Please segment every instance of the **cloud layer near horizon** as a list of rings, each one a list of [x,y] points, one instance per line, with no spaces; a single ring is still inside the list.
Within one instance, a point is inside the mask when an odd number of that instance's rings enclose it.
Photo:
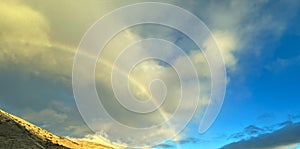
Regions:
[[[250,149],[267,149],[274,148],[278,149],[285,148],[295,148],[299,147],[298,144],[300,141],[300,135],[299,137],[300,131],[300,123],[293,123],[273,132],[259,135],[257,137],[253,137],[249,139],[245,140],[241,140],[236,142],[231,143],[220,148],[223,149],[238,149],[246,147]]]

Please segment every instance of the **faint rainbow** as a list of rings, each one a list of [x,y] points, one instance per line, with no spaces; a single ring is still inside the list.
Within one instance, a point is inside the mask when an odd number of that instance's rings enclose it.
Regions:
[[[31,45],[37,46],[50,48],[54,48],[68,52],[71,54],[75,55],[77,48],[76,46],[69,45],[65,44],[55,41],[56,42],[51,41],[51,43],[37,42],[30,42]],[[106,59],[101,58],[101,62],[106,66],[111,68],[114,67],[117,71],[126,76],[128,75],[128,73],[124,71],[119,67],[115,65],[109,61],[105,60]],[[138,81],[132,77],[129,77],[129,81],[138,87],[145,93],[147,94],[147,97],[151,96],[150,95],[147,90],[145,86]],[[164,109],[163,107],[156,108],[160,114],[165,121],[167,125],[172,126],[168,123],[169,117],[167,113]],[[176,131],[173,129],[172,128],[173,132],[175,141],[179,141],[179,139],[180,139],[178,135],[176,135]],[[151,100],[156,106],[160,106],[159,103],[156,102],[156,100]],[[93,57],[94,56],[87,54],[89,53],[84,53],[85,55],[89,57]],[[30,43],[25,43],[28,44]]]

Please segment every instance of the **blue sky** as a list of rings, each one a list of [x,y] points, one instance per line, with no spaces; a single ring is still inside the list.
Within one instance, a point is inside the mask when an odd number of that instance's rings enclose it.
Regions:
[[[212,32],[220,46],[226,64],[228,81],[226,94],[222,108],[215,122],[205,134],[198,134],[200,112],[180,135],[180,140],[174,141],[168,141],[161,145],[156,146],[155,148],[239,148],[300,148],[300,111],[299,107],[300,87],[300,4],[297,0],[285,1],[271,1],[265,0],[251,1],[194,1],[184,2],[171,0],[163,2],[179,6],[193,13],[201,19]],[[74,2],[68,0],[64,2],[56,1],[42,2],[30,0],[22,1],[15,0],[11,2],[7,0],[0,4],[0,68],[0,108],[6,111],[17,115],[33,123],[59,135],[82,138],[92,133],[82,119],[76,106],[71,83],[72,63],[76,47],[86,30],[98,19],[106,13],[116,8],[141,1],[107,1],[81,0]],[[112,49],[122,48],[133,41],[144,38],[155,37],[163,38],[172,42],[183,48],[192,57],[197,56],[197,49],[186,36],[181,33],[165,27],[156,27],[150,25],[136,27],[121,33],[107,48]],[[99,64],[99,79],[98,86],[106,89],[105,75],[106,66]],[[200,77],[204,87],[203,94],[207,97],[209,79],[204,79],[208,73],[204,65],[204,72],[201,71]],[[143,65],[165,72],[170,72],[162,66],[158,66],[150,62]],[[112,52],[108,51],[105,56],[110,60]],[[136,75],[137,81],[145,75]],[[155,76],[155,73],[149,73],[148,76]],[[132,122],[132,118],[123,122]],[[135,124],[142,125],[143,121]],[[119,115],[120,120],[124,115]],[[111,95],[105,95],[106,99]],[[272,144],[272,140],[278,142]],[[159,120],[152,118],[153,121]]]
[[[232,76],[232,80],[227,87],[227,95],[221,112],[217,120],[208,132],[199,138],[204,138],[213,136],[222,144],[232,141],[229,136],[237,132],[242,132],[249,126],[255,126],[261,128],[272,126],[282,122],[290,121],[292,126],[295,122],[299,122],[299,94],[298,90],[300,86],[299,81],[299,31],[299,10],[291,20],[287,22],[288,26],[278,39],[273,39],[267,36],[256,39],[250,42],[252,45],[261,44],[260,54],[258,55],[253,54],[253,50],[257,50],[251,46],[238,54],[241,57],[239,63],[238,73],[231,74]],[[213,141],[206,144],[213,148],[222,146]],[[267,32],[263,32],[263,34],[272,34],[272,30]],[[245,138],[238,138],[234,141],[238,141]],[[287,137],[285,136],[276,136],[279,137]],[[273,129],[270,133],[272,134]]]

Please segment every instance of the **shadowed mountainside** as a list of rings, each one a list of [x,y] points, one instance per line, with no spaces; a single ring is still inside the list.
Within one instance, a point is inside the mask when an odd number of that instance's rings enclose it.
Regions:
[[[18,149],[21,148],[44,149],[64,149],[68,148],[85,149],[113,149],[111,147],[104,145],[86,141],[80,140],[71,140],[64,137],[57,136],[51,133],[24,120],[13,115],[9,114],[5,112],[0,109],[0,148]]]

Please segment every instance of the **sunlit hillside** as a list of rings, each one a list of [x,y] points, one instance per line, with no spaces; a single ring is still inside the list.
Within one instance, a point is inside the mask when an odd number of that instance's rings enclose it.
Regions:
[[[98,144],[94,142],[84,141],[86,140],[72,139],[73,140],[63,137],[57,136],[53,134],[42,128],[36,126],[16,116],[12,115],[0,110],[0,148],[8,148],[6,147],[15,148],[68,148],[85,149],[89,148],[98,149],[110,149],[114,148],[107,145]]]

